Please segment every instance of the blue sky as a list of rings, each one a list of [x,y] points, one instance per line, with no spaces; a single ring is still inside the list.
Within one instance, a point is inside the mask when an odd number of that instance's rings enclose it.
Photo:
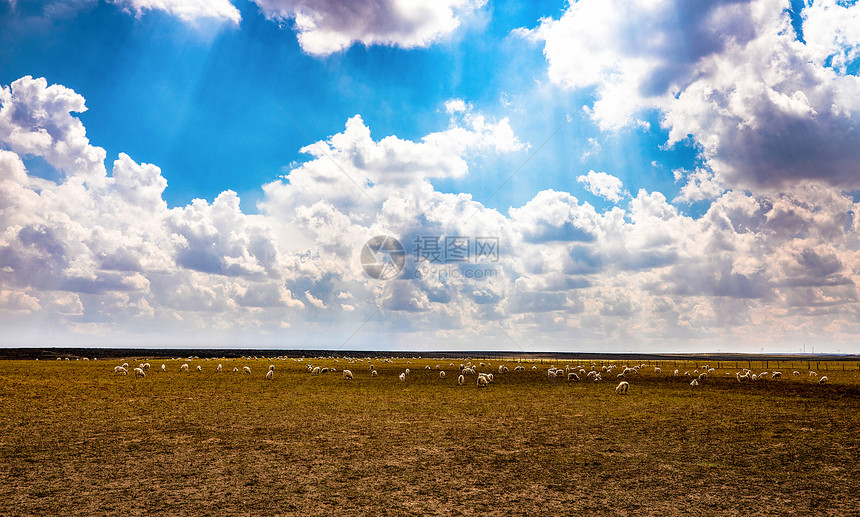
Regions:
[[[823,339],[839,350],[851,348],[856,336],[858,241],[853,219],[860,153],[857,4],[787,0],[723,1],[695,10],[687,2],[501,2],[456,0],[413,4],[275,0],[149,3],[143,0],[1,1],[0,16],[0,163],[8,201],[0,216],[0,303],[10,344],[37,344],[47,336],[67,343],[158,342],[170,338],[184,344],[357,347],[480,348],[505,336],[503,348],[682,350],[787,348]],[[364,241],[381,232],[406,240],[417,235],[497,236],[503,254],[491,279],[457,278],[374,280],[365,275],[356,259]],[[461,272],[476,265],[440,264]],[[405,274],[422,266],[410,261]]]
[[[135,18],[112,3],[90,2],[50,17],[46,3],[19,2],[14,9],[4,2],[2,85],[25,75],[45,77],[85,95],[89,110],[80,116],[91,140],[107,150],[110,158],[124,151],[139,161],[158,164],[169,183],[164,197],[172,207],[186,204],[196,197],[211,198],[229,188],[241,194],[244,210],[254,212],[262,183],[273,180],[291,162],[307,159],[296,151],[308,142],[321,140],[340,129],[347,118],[360,113],[377,138],[392,135],[413,139],[448,125],[440,106],[447,100],[460,97],[490,117],[508,117],[520,138],[535,147],[547,140],[569,115],[572,119],[527,165],[509,187],[498,192],[488,205],[501,210],[522,205],[540,190],[577,188],[571,178],[592,169],[612,171],[635,188],[658,185],[660,190],[673,190],[672,168],[692,166],[695,156],[686,146],[661,152],[665,135],[632,130],[604,136],[580,109],[590,101],[592,91],[560,96],[537,83],[547,83],[545,60],[539,45],[525,44],[510,31],[532,25],[542,17],[560,16],[565,5],[558,2],[516,2],[487,5],[478,11],[447,41],[420,49],[355,45],[346,51],[321,58],[303,53],[292,31],[266,19],[254,3],[236,2],[243,20],[238,27],[206,21],[191,25],[161,11],[148,11]],[[499,178],[507,176],[524,162],[528,154],[499,158],[480,157],[472,174],[462,180],[439,182],[441,191],[469,193],[481,201],[495,192]],[[582,161],[591,137],[607,148]]]

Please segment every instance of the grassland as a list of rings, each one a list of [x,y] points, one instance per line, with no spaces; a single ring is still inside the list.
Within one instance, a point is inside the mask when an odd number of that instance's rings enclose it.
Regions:
[[[112,368],[124,360],[76,361],[0,361],[0,512],[4,515],[536,515],[857,515],[860,507],[860,377],[857,362],[813,365],[831,381],[823,386],[807,375],[808,362],[780,363],[784,378],[740,385],[733,375],[742,364],[726,362],[697,388],[670,373],[676,368],[693,372],[700,364],[666,361],[660,375],[650,365],[631,377],[629,396],[614,395],[615,380],[575,383],[546,377],[547,361],[523,372],[497,373],[501,360],[478,370],[495,372],[495,382],[487,388],[456,384],[458,359],[373,361],[380,375],[372,379],[367,362],[262,359],[188,360],[191,372],[179,372],[181,361],[146,358],[154,366],[145,379],[112,375]],[[306,364],[352,369],[356,379],[344,382],[339,372],[310,376]],[[596,363],[599,370],[602,361],[563,361],[558,366]],[[272,381],[263,379],[269,363],[277,368]],[[399,382],[398,375],[407,367],[413,370],[406,382]],[[435,367],[438,363],[449,375],[442,381]],[[231,371],[250,365],[251,376]],[[134,367],[144,357],[124,358]],[[224,363],[224,373],[215,373],[216,363]]]

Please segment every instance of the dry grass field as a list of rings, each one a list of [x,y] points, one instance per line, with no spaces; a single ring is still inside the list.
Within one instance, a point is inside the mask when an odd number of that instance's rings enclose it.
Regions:
[[[516,361],[492,361],[477,371],[494,372],[495,381],[480,389],[471,375],[464,386],[457,386],[458,365],[467,359],[372,361],[380,375],[371,378],[368,362],[327,359],[148,360],[153,366],[145,378],[112,374],[114,366],[127,361],[133,369],[144,357],[91,361],[0,361],[0,512],[4,515],[580,515],[858,515],[860,502],[860,376],[857,362],[817,364],[830,383],[822,385],[808,375],[807,362],[778,365],[784,377],[739,384],[734,375],[744,364],[725,363],[694,388],[687,377],[671,375],[675,368],[692,373],[702,364],[665,361],[658,375],[651,364],[628,376],[629,395],[615,395],[617,369],[599,382],[571,382],[546,376],[550,362],[523,362],[526,371],[513,371]],[[560,360],[555,364],[599,368],[607,362]],[[310,376],[307,364],[334,367],[339,371]],[[351,382],[341,377],[343,367],[356,374]],[[269,364],[276,366],[272,381],[264,378]],[[404,383],[397,379],[406,367],[412,370]],[[754,372],[764,371],[764,363],[752,363]],[[189,372],[179,372],[183,361],[190,365]],[[501,363],[512,371],[498,374]],[[436,365],[448,373],[441,380]]]

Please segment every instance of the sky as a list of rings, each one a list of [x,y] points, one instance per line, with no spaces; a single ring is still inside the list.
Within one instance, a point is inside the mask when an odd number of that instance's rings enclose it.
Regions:
[[[860,182],[860,4],[844,0],[582,0],[575,2],[462,0],[349,2],[285,0],[0,0],[0,346],[258,347],[345,350],[474,350],[604,352],[800,352],[860,353],[858,194]]]

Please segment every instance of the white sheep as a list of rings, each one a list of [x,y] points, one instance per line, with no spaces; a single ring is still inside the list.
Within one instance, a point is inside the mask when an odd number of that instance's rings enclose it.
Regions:
[[[465,378],[463,374],[459,375],[457,383],[459,384],[457,385],[463,385],[465,381]]]
[[[818,374],[816,372],[812,371],[810,371],[809,374],[810,377],[817,377]]]
[[[236,373],[239,371],[237,367],[234,367],[233,372]]]
[[[122,366],[116,366],[114,369],[114,374],[127,375],[128,373],[127,369]]]
[[[694,386],[699,386],[699,383],[697,379],[693,379],[690,384],[690,385],[696,387]]]
[[[200,365],[199,364],[196,368],[197,371],[200,372],[202,371],[202,366]]]
[[[146,375],[143,369],[139,367],[137,368],[135,368],[134,371],[135,377],[145,377]]]
[[[828,381],[829,380],[827,376],[822,376],[818,381],[819,384],[826,384]]]
[[[313,367],[311,371],[311,375],[319,375],[321,370],[320,369],[319,367]]]
[[[793,375],[796,376],[800,376],[800,372],[798,371],[793,371]]]
[[[485,375],[481,374],[477,377],[477,386],[482,387],[487,387],[489,384],[489,379]]]
[[[399,376],[399,380],[402,382],[405,382],[406,378],[406,374],[405,373],[401,373]]]
[[[780,378],[782,377],[782,373],[778,371],[774,371],[771,375],[771,378],[774,379]]]
[[[440,378],[443,379],[446,377],[446,372],[444,371],[440,371]]]
[[[143,364],[143,368],[145,372],[146,371],[150,370],[151,366],[150,363],[147,362]]]
[[[657,367],[654,368],[654,373],[657,374],[658,374],[662,372],[661,368]]]
[[[122,364],[122,367],[126,369],[130,368],[129,367],[129,364],[126,362]]]
[[[268,370],[265,377],[268,380],[272,380],[273,378],[274,370]]]
[[[616,394],[628,394],[629,384],[629,383],[625,381],[621,381],[615,389]]]
[[[411,369],[407,368],[404,373],[405,375],[409,375],[410,374],[410,370]]]
[[[569,372],[568,375],[567,380],[570,381],[580,381],[580,377],[574,372]]]
[[[161,368],[162,372],[165,372],[166,370],[166,364],[162,363]]]
[[[675,369],[673,374],[676,378],[679,374],[679,370],[677,369]]]
[[[216,368],[217,373],[218,372],[222,372],[223,368],[222,364],[220,363],[219,363]]]
[[[376,377],[378,376],[378,372],[374,369],[372,370],[371,371],[371,375],[372,377]]]
[[[270,372],[271,371],[274,371],[275,367],[273,364],[270,364],[268,368]]]
[[[343,379],[346,380],[353,380],[354,377],[352,372],[350,370],[344,369],[342,372]]]
[[[246,366],[244,367],[243,368],[243,373],[246,374],[251,374],[251,370],[250,367]]]
[[[189,364],[185,363],[180,366],[180,371],[183,372],[188,371],[189,366],[187,365]]]

